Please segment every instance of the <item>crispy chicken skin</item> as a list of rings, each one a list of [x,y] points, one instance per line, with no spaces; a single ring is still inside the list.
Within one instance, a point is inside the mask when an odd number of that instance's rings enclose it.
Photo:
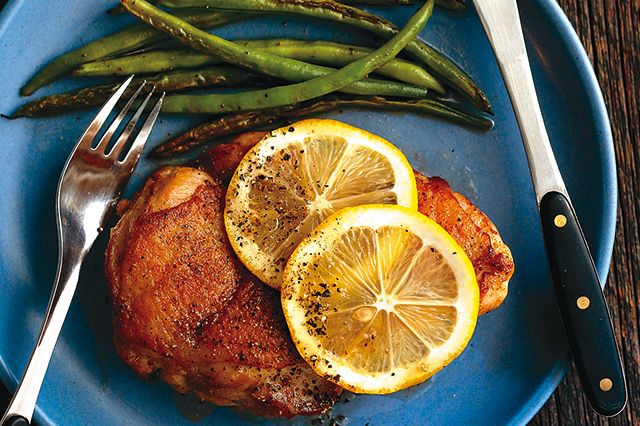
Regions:
[[[508,290],[508,282],[514,271],[514,264],[510,250],[502,240],[495,225],[476,207],[464,196],[452,190],[446,181],[438,177],[429,178],[415,171],[418,194],[418,211],[437,222],[458,242],[470,259],[474,267],[479,288],[480,298],[479,315],[483,315],[497,308],[507,296]]]
[[[214,178],[226,183],[228,183],[245,154],[269,132],[263,132],[257,131],[242,134],[236,137],[228,143],[217,145],[204,152],[197,158],[195,167],[205,171]]]
[[[156,373],[181,393],[195,392],[200,398],[218,405],[232,405],[269,417],[291,417],[301,414],[317,414],[332,406],[338,398],[341,388],[320,378],[298,354],[292,342],[280,307],[279,294],[260,282],[241,266],[229,244],[222,219],[225,187],[206,173],[189,167],[166,167],[155,173],[132,201],[120,203],[118,210],[122,217],[112,232],[106,255],[105,268],[112,295],[115,345],[121,358],[143,377]]]
[[[497,308],[507,296],[509,280],[514,272],[513,258],[508,247],[502,240],[495,225],[475,206],[463,195],[452,190],[446,181],[438,177],[429,178],[415,171],[418,193],[418,210],[441,225],[458,242],[470,259],[474,267],[480,293],[479,315],[483,315]],[[222,181],[228,181],[242,158],[266,133],[262,132],[251,132],[242,135],[227,144],[217,146],[202,154],[198,160],[198,166]]]

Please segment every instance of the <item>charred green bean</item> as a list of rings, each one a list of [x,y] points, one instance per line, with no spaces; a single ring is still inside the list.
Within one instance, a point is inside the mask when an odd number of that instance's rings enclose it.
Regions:
[[[392,6],[409,5],[414,4],[414,0],[349,0],[343,2],[346,4],[360,4],[382,6]],[[467,10],[468,8],[462,1],[456,0],[435,0],[435,5],[441,7],[452,10]],[[123,6],[119,4],[111,8],[107,12],[108,14],[114,16],[125,12],[126,11]],[[155,5],[158,0],[153,0],[148,2]]]
[[[250,111],[219,116],[208,122],[199,125],[185,131],[155,148],[150,157],[159,159],[182,155],[205,146],[215,140],[256,129],[282,121],[302,118],[342,108],[362,108],[398,112],[407,112],[422,115],[436,117],[452,123],[468,127],[476,130],[487,131],[491,129],[493,123],[488,119],[479,115],[466,113],[437,100],[426,99],[405,101],[393,101],[378,97],[356,98],[338,98],[334,94],[302,103],[256,111]]]
[[[160,90],[169,93],[181,90],[212,87],[264,86],[268,84],[282,84],[282,81],[270,76],[231,66],[207,67],[199,70],[192,69],[178,70],[147,77],[148,82],[155,85]],[[52,116],[95,107],[105,102],[118,84],[104,84],[84,88],[65,93],[47,96],[36,99],[24,105],[13,114],[11,118]],[[407,98],[424,98],[428,93],[428,89],[398,82],[381,80],[370,78],[365,78],[339,90],[346,93],[365,95],[383,95]]]
[[[348,0],[343,2],[346,4],[372,5],[379,6],[389,6],[410,5],[416,3],[412,0]],[[469,9],[463,2],[456,0],[435,0],[435,5],[446,9],[460,11]]]
[[[124,75],[159,72],[174,69],[198,67],[223,63],[221,59],[207,54],[189,49],[143,52],[138,54],[121,57],[83,64],[73,72],[74,76],[91,76]],[[251,49],[259,49],[280,56],[321,65],[332,66],[344,66],[353,61],[362,58],[374,50],[367,47],[345,45],[333,42],[284,39],[268,39],[263,40],[235,41],[235,43]],[[429,74],[425,69],[414,63],[398,58],[392,60],[373,72],[407,83],[428,88],[445,95],[446,90],[439,81]]]
[[[259,90],[237,94],[189,95],[177,95],[166,98],[162,108],[164,113],[206,113],[210,114],[268,108],[290,104],[318,97],[345,87],[361,79],[377,68],[390,60],[422,31],[433,10],[433,0],[428,0],[400,31],[387,43],[362,59],[356,61],[332,73],[300,83],[263,90]],[[239,64],[250,64],[259,69],[269,68],[275,69],[274,63],[282,63],[284,58],[244,49],[200,30],[159,9],[152,6],[143,0],[119,0],[135,16],[168,33],[179,40],[192,43],[194,47],[210,51],[211,47],[224,55],[226,60]]]
[[[122,4],[118,4],[106,10],[108,15],[115,16],[127,12],[123,5]],[[156,4],[158,0],[149,0],[150,5],[151,4]]]
[[[178,69],[198,68],[205,66],[218,65],[226,62],[221,59],[193,49],[181,48],[182,49],[148,51],[86,63],[81,65],[73,71],[73,76],[78,77],[111,76],[111,75],[124,76],[132,74],[143,74],[163,72]]]
[[[105,37],[86,44],[62,55],[55,59],[38,72],[19,92],[24,96],[28,96],[36,90],[65,76],[82,63],[94,61],[107,57],[130,52],[159,41],[168,38],[165,34],[143,23],[138,23]],[[209,10],[202,10],[190,9],[181,11],[176,11],[176,15],[194,25],[204,28],[210,28],[217,27],[247,19],[254,16],[254,13],[240,13]]]
[[[221,10],[248,11],[259,11],[263,13],[295,14],[333,21],[353,26],[388,39],[398,33],[398,27],[392,23],[368,12],[330,0],[317,1],[313,0],[159,0],[158,4],[164,7],[174,8],[193,7],[208,7]],[[408,45],[405,50],[425,64],[441,78],[470,102],[474,106],[482,111],[491,113],[491,107],[488,98],[468,76],[458,67],[434,49],[422,41],[415,38]]]
[[[235,67],[227,66],[225,67],[215,67],[199,70],[182,70],[144,78],[135,78],[124,96],[131,96],[137,84],[144,80],[148,83],[155,86],[157,91],[172,92],[180,90],[208,87],[216,85],[227,87],[242,85],[274,84],[278,81],[270,77]],[[70,112],[93,108],[102,105],[117,88],[119,83],[92,86],[65,93],[46,96],[32,101],[22,106],[10,118],[31,117],[41,117],[65,114]]]
[[[279,39],[277,40],[258,40],[240,43],[252,48],[259,48],[277,55],[321,65],[334,66],[344,66],[371,53],[373,49],[368,47],[352,46],[326,41],[312,41]],[[443,95],[447,91],[439,81],[432,76],[423,68],[404,59],[395,58],[373,72],[401,81],[434,90]]]

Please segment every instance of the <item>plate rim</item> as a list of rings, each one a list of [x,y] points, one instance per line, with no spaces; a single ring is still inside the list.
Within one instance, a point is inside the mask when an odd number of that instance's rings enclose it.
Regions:
[[[615,239],[615,230],[617,225],[618,187],[614,144],[610,121],[603,95],[594,70],[586,51],[575,30],[559,5],[553,0],[531,0],[539,5],[562,36],[561,42],[575,55],[572,61],[578,70],[580,78],[588,89],[585,94],[591,100],[592,110],[595,120],[594,126],[602,131],[598,138],[600,144],[603,169],[603,181],[607,184],[603,193],[604,200],[601,247],[594,255],[603,287],[605,286],[612,258]],[[523,402],[521,410],[516,412],[507,424],[526,424],[535,416],[553,393],[571,365],[571,357],[559,360],[559,374],[531,395],[529,401]],[[0,13],[0,37],[8,29],[13,15],[24,0],[8,0]],[[17,385],[18,377],[8,369],[4,359],[0,356],[0,377],[10,390],[14,390]],[[33,417],[42,424],[52,424],[46,414],[37,406]],[[548,377],[551,378],[551,370]]]

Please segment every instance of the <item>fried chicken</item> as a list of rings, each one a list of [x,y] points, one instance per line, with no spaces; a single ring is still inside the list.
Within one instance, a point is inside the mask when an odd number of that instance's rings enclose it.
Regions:
[[[118,211],[123,216],[112,232],[106,255],[105,268],[112,295],[115,345],[121,358],[143,377],[156,373],[181,393],[195,392],[200,398],[218,405],[232,405],[268,417],[289,417],[323,412],[334,404],[341,392],[341,388],[320,378],[299,355],[292,342],[280,307],[279,293],[260,282],[239,263],[228,242],[222,217],[225,187],[202,171],[186,167],[166,167],[155,173],[132,201],[120,203]]]
[[[502,240],[497,229],[487,216],[461,194],[452,190],[446,181],[438,177],[429,178],[416,171],[415,173],[418,192],[418,211],[440,224],[456,241],[463,249],[473,264],[480,292],[479,315],[483,315],[497,308],[507,296],[509,280],[514,272],[513,258],[508,247]],[[251,132],[239,136],[229,143],[217,146],[202,154],[198,159],[197,166],[219,179],[227,183],[243,157],[267,132]]]

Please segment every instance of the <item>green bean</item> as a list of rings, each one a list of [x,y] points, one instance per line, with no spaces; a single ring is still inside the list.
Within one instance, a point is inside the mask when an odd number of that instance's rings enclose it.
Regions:
[[[367,47],[345,45],[333,42],[278,39],[276,40],[259,40],[241,43],[251,48],[259,48],[277,55],[321,65],[334,66],[344,66],[353,61],[362,58],[374,50]],[[399,58],[395,58],[373,72],[404,82],[429,88],[441,94],[445,94],[446,90],[439,81],[432,76],[423,68],[411,62]]]
[[[493,123],[483,116],[466,113],[437,100],[424,99],[405,101],[393,101],[378,97],[356,98],[344,98],[329,95],[302,103],[256,111],[250,111],[220,116],[210,121],[187,130],[156,147],[149,156],[158,159],[171,157],[185,154],[222,138],[257,129],[278,122],[306,117],[342,108],[363,108],[399,112],[408,112],[422,115],[438,117],[446,121],[471,128],[476,130],[487,131],[491,129]]]
[[[194,27],[169,14],[154,7],[145,2],[148,7],[145,11],[135,15],[147,20],[158,29],[165,31],[174,38],[194,48],[219,57],[227,62],[262,73],[298,83],[307,81],[317,77],[329,75],[336,70],[333,69],[275,55],[261,49],[252,49],[245,46],[228,41]],[[368,78],[348,84],[341,85],[339,90],[349,93],[364,95],[379,95],[421,98],[427,95],[428,89],[421,87],[388,81],[383,81]],[[176,97],[172,96],[170,101],[167,97],[163,104],[164,111],[168,111],[171,105],[177,105]],[[136,10],[136,2],[128,3],[122,4],[130,4],[131,10]],[[192,96],[196,101],[200,97]]]
[[[229,87],[241,85],[252,85],[268,83],[274,84],[275,79],[235,67],[225,66],[227,67],[215,67],[199,70],[182,70],[144,78],[135,78],[124,97],[131,96],[137,84],[144,80],[155,86],[157,91],[172,92],[189,88],[196,88],[209,87],[215,85]],[[53,116],[86,109],[102,105],[117,88],[119,83],[92,86],[61,94],[46,96],[27,103],[18,109],[10,118]]]
[[[31,95],[34,91],[67,75],[80,64],[101,59],[107,57],[130,52],[168,38],[164,34],[143,23],[138,23],[103,38],[96,40],[56,58],[36,74],[19,92],[24,96]],[[213,28],[247,19],[256,15],[252,13],[225,12],[210,10],[190,10],[176,11],[176,15],[184,19],[191,24],[204,28]]]
[[[223,63],[221,59],[204,53],[188,49],[166,51],[153,51],[84,64],[74,71],[72,75],[80,77],[87,76],[124,75],[155,72],[160,72],[171,69],[198,67]],[[235,41],[235,43],[252,49],[260,49],[276,55],[316,64],[331,66],[343,66],[370,53],[374,49],[358,46],[352,46],[326,41],[314,41],[283,39],[270,39],[266,40]],[[428,73],[425,69],[414,63],[398,58],[394,59],[373,72],[418,86],[426,87],[435,91],[440,94],[445,94],[446,90],[441,83]]]
[[[343,2],[346,4],[360,4],[380,6],[393,6],[410,5],[414,4],[414,0],[349,0]],[[435,0],[435,5],[441,7],[452,10],[467,10],[468,8],[464,3],[458,0]],[[126,11],[123,6],[119,4],[111,8],[107,12],[109,15],[114,16],[125,12]],[[152,4],[156,4],[158,0],[148,1]]]
[[[359,4],[364,5],[387,6],[410,5],[415,2],[412,0],[348,0],[343,2],[346,4]],[[456,0],[435,0],[435,5],[447,9],[460,11],[464,10],[468,10],[468,8],[463,2]]]
[[[384,45],[362,59],[356,61],[334,72],[300,83],[263,90],[259,90],[234,94],[178,95],[167,97],[163,105],[163,113],[218,113],[275,107],[303,101],[330,93],[347,86],[361,79],[377,68],[390,60],[423,29],[433,10],[433,0],[428,0],[397,35]],[[143,0],[120,0],[127,10],[139,18],[183,41],[191,41],[195,46],[206,49],[213,48],[219,51],[228,43],[235,47],[221,52],[225,57],[236,63],[250,63],[259,69],[272,68],[277,64],[284,62],[284,58],[276,57],[272,60],[268,54],[245,49],[202,31],[150,5]]]
[[[162,72],[177,69],[197,68],[205,66],[218,65],[226,62],[219,58],[191,49],[182,49],[149,51],[106,59],[98,61],[86,63],[81,65],[73,71],[73,76],[80,77],[111,76],[111,75],[124,76],[134,74],[142,74]]]
[[[278,77],[290,81],[298,82],[308,80],[304,75],[308,72],[318,70],[319,66],[312,66],[301,61],[280,57],[276,55],[237,44],[201,30],[179,19],[150,5],[143,11],[137,13],[136,3],[128,2],[120,2],[134,15],[186,45],[210,55],[218,57],[224,61],[262,73]],[[144,5],[149,5],[145,1]]]
[[[343,2],[346,4],[370,5],[377,6],[399,6],[410,5],[414,4],[414,0],[349,0]],[[436,6],[442,0],[436,0],[435,2]]]
[[[333,0],[183,0],[159,0],[158,4],[164,7],[174,8],[189,7],[208,7],[221,10],[252,11],[259,11],[263,13],[279,13],[303,15],[316,18],[330,20],[360,28],[388,39],[398,32],[398,27],[392,23],[377,16],[350,6],[346,6]],[[420,40],[416,39],[411,41],[405,50],[426,65],[479,110],[491,113],[491,107],[487,97],[463,71],[437,51]]]
[[[191,88],[204,88],[214,86],[234,87],[252,85],[264,86],[268,83],[282,83],[282,81],[266,75],[252,72],[241,68],[220,66],[206,68],[198,70],[190,69],[178,70],[147,77],[148,82],[155,85],[157,89],[168,93]],[[104,103],[115,89],[118,84],[105,84],[91,86],[65,93],[47,96],[36,99],[24,105],[13,114],[10,118],[53,116],[91,108]],[[428,93],[428,89],[420,87],[397,82],[366,78],[339,90],[346,93],[365,95],[383,94],[383,95],[407,98],[424,98]]]
[[[118,5],[114,6],[107,10],[107,14],[114,16],[127,12],[123,5],[121,4],[116,4]],[[156,4],[158,0],[149,0],[148,2],[151,4]]]
[[[436,0],[436,4],[441,7],[447,9],[455,11],[462,11],[467,10],[469,9],[467,5],[462,1],[458,0]]]

